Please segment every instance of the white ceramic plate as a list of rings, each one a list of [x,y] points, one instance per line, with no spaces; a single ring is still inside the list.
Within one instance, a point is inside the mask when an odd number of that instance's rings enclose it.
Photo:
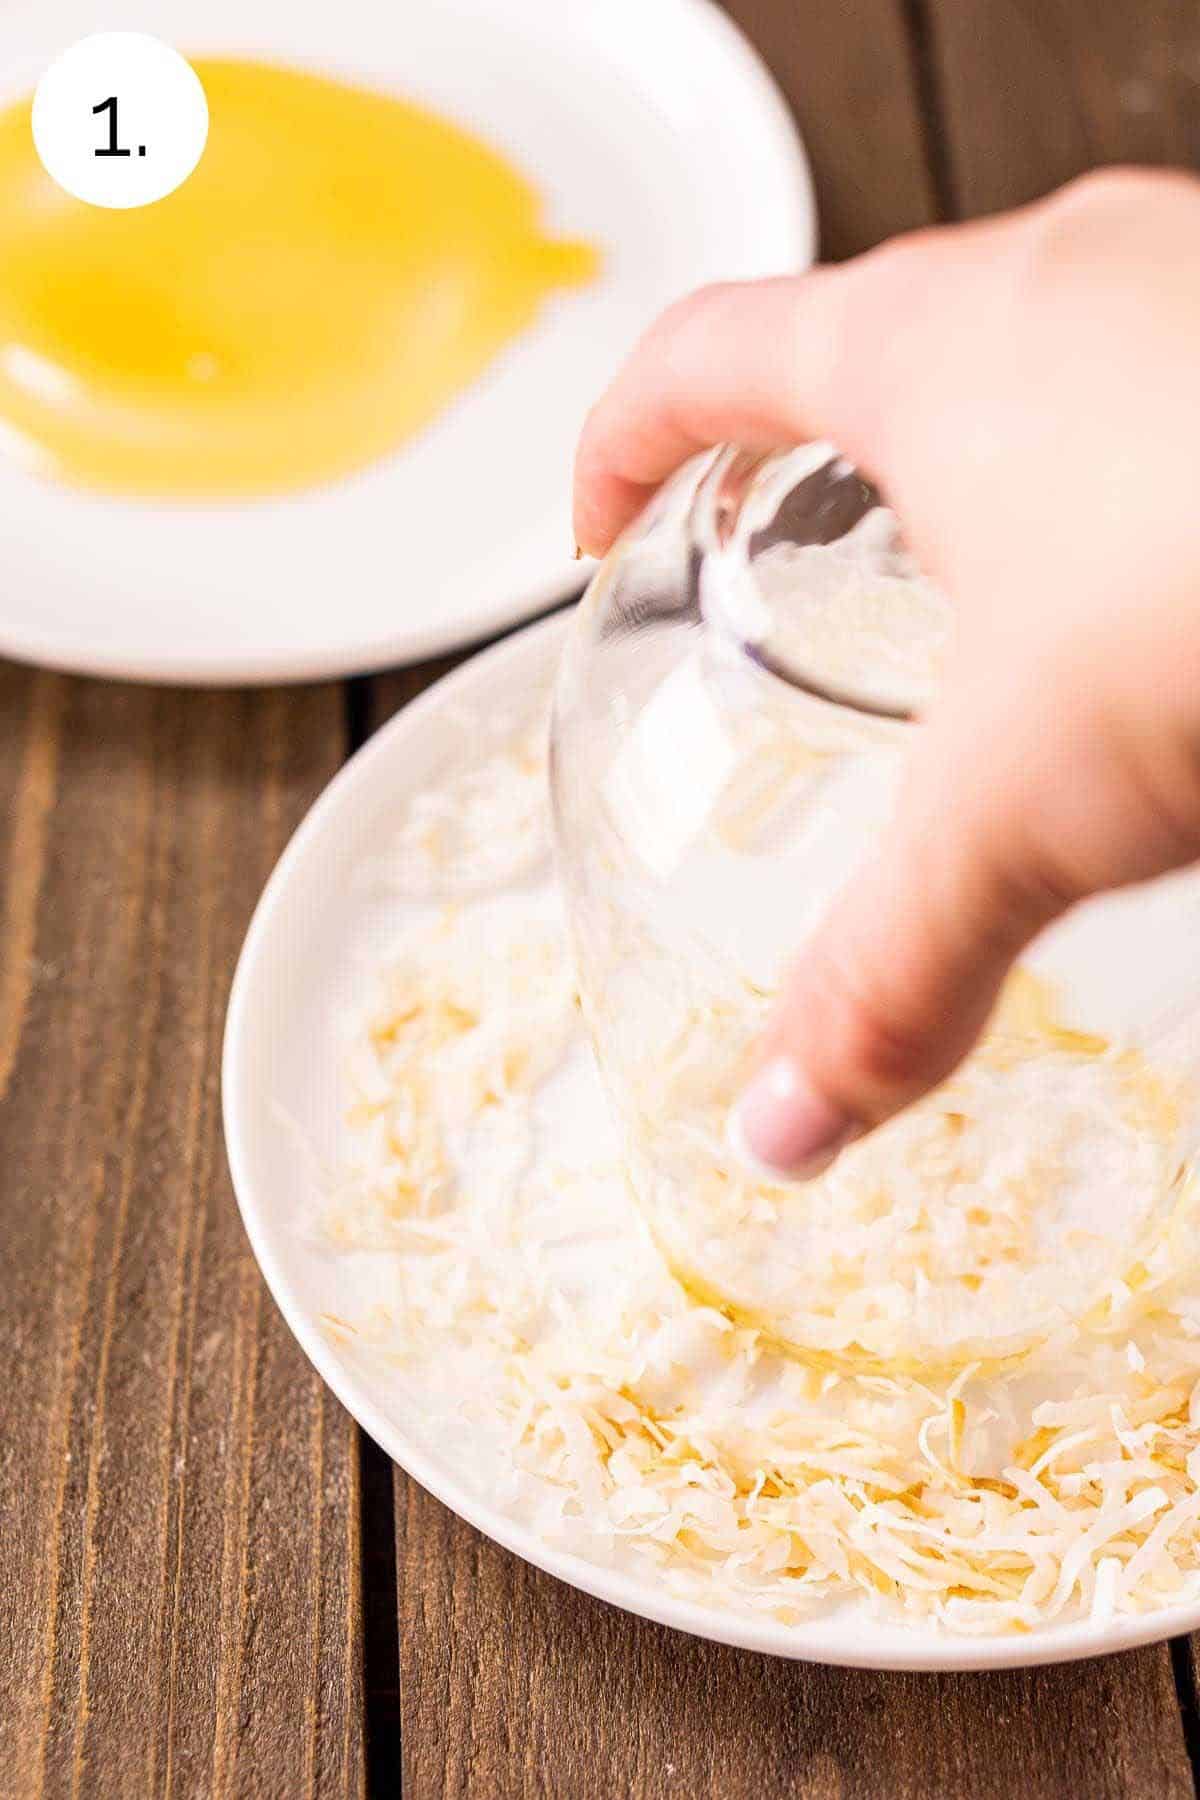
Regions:
[[[398,1463],[462,1517],[516,1553],[574,1585],[643,1616],[713,1639],[788,1657],[881,1668],[966,1669],[1070,1660],[1153,1641],[1200,1627],[1200,1606],[1105,1623],[1069,1622],[1026,1637],[955,1638],[927,1629],[883,1625],[848,1607],[791,1627],[679,1600],[645,1577],[625,1574],[555,1549],[496,1508],[424,1430],[419,1407],[399,1393],[384,1370],[330,1340],[317,1322],[322,1311],[352,1316],[371,1304],[369,1257],[346,1267],[303,1231],[304,1197],[315,1185],[308,1146],[333,1157],[343,1128],[345,1015],[370,993],[372,972],[395,938],[400,903],[362,880],[363,872],[384,850],[408,794],[428,784],[454,757],[465,716],[492,719],[547,682],[565,632],[563,618],[537,625],[475,659],[404,710],[345,767],[315,806],[279,862],[253,919],[235,979],[228,1018],[223,1073],[226,1134],[234,1181],[249,1236],[275,1299],[311,1360],[347,1408]]]
[[[4,579],[0,589],[0,652],[79,671],[132,678],[214,683],[317,678],[433,654],[527,617],[578,588],[584,572],[571,560],[569,482],[574,443],[584,413],[640,330],[670,300],[705,280],[755,276],[805,265],[814,254],[814,211],[806,162],[781,98],[747,43],[710,0],[346,0],[301,6],[270,0],[123,0],[121,28],[150,30],[186,51],[271,56],[345,74],[426,102],[497,143],[540,186],[554,227],[602,246],[605,272],[593,287],[550,300],[536,325],[426,431],[390,458],[339,484],[281,500],[221,505],[144,504],[83,495],[0,462],[0,516],[4,521]],[[0,16],[0,101],[28,91],[52,55],[100,25],[93,0],[15,0]]]

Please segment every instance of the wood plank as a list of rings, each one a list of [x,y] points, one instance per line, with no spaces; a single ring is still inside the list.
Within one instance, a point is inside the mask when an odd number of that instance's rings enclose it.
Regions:
[[[0,1460],[0,1788],[4,1794],[337,1795],[363,1792],[355,1430],[304,1360],[264,1291],[239,1222],[224,1162],[219,1115],[219,1049],[229,979],[250,911],[288,831],[342,758],[343,716],[338,688],[252,695],[176,693],[75,681],[0,665],[0,776],[5,963],[0,983],[0,1256],[6,1280],[0,1375],[6,1417]]]
[[[455,651],[423,663],[379,673],[365,680],[364,726],[367,732],[374,732],[405,705],[473,655],[478,654],[486,644],[467,650]]]
[[[1200,8],[1191,0],[997,0],[928,0],[937,83],[945,113],[947,160],[955,210],[963,216],[988,212],[1032,199],[1091,166],[1120,161],[1200,165]]]
[[[795,1664],[735,1651],[641,1622],[566,1587],[483,1539],[403,1476],[398,1499],[405,1791],[424,1800],[517,1800],[610,1800],[686,1796],[688,1800],[926,1800],[1077,1800],[1192,1799],[1192,1776],[1181,1744],[1174,1690],[1166,1660],[1125,1656],[1053,1669],[961,1676],[888,1675]],[[1136,1713],[1137,1733],[1120,1729]]]

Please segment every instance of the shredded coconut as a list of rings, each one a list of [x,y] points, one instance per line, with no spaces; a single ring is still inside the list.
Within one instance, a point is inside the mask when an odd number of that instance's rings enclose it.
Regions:
[[[544,706],[515,730],[504,733],[504,721],[492,721],[485,733],[475,719],[463,720],[463,737],[494,744],[494,749],[464,760],[441,781],[413,792],[398,825],[384,875],[398,891],[420,898],[463,897],[497,891],[536,874],[548,859],[550,848],[549,812],[546,787],[546,742],[549,714]]]
[[[673,1061],[647,1059],[644,1104],[664,1107],[671,1083],[690,1082],[712,1101],[711,1140],[681,1146],[689,1168],[713,1156],[711,1187],[690,1189],[691,1222],[630,1187],[582,1031],[557,900],[545,889],[479,894],[526,878],[544,853],[544,769],[526,733],[409,805],[394,858],[409,892],[458,896],[408,932],[385,968],[350,1053],[347,1157],[319,1213],[321,1238],[335,1255],[370,1259],[373,1304],[323,1320],[342,1352],[388,1371],[419,1431],[491,1499],[555,1544],[645,1575],[688,1598],[792,1621],[841,1601],[959,1634],[1029,1632],[1067,1614],[1105,1619],[1200,1597],[1200,1282],[1196,1264],[1197,1192],[1167,1151],[1178,1096],[1139,1057],[1060,1026],[1034,987],[1017,988],[983,1052],[942,1092],[796,1195],[735,1179],[720,1142],[721,1094],[703,1089],[713,1061],[685,1031]],[[1023,1071],[1033,1050],[1041,1066],[1036,1117]],[[758,1260],[783,1243],[789,1249],[784,1280]],[[565,1109],[589,1124],[555,1136],[551,1123]],[[1099,1222],[1125,1186],[1115,1234]]]
[[[632,1145],[634,1184],[662,1249],[684,1284],[797,1353],[827,1352],[857,1363],[960,1365],[973,1359],[1017,1357],[1092,1313],[1095,1322],[1128,1317],[1134,1294],[1128,1277],[1149,1263],[1182,1198],[1178,1097],[1137,1052],[1062,1025],[1042,982],[1019,970],[984,1044],[946,1085],[843,1154],[825,1176],[809,1184],[772,1186],[750,1176],[727,1141],[725,1128],[749,1022],[762,1016],[766,1000],[686,1011],[638,1063],[635,1078],[621,1082]]]
[[[784,540],[756,556],[754,576],[769,605],[771,648],[778,661],[837,691],[871,694],[917,708],[933,694],[951,635],[953,609],[935,584],[923,576],[901,543],[896,516],[888,509],[878,505],[832,544],[799,545]]]

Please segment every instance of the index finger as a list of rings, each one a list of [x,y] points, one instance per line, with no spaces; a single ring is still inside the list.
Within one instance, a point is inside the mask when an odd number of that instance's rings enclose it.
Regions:
[[[664,479],[693,454],[729,440],[751,450],[766,450],[829,435],[850,455],[856,455],[855,384],[836,379],[841,353],[844,272],[824,267],[807,275],[703,288],[664,312],[637,346],[587,420],[576,456],[574,507],[576,542],[586,552],[601,555]]]
[[[728,441],[762,451],[825,438],[887,488],[890,427],[945,360],[948,338],[967,335],[971,359],[978,359],[997,248],[1020,237],[1021,222],[1046,202],[1019,213],[910,233],[846,264],[820,267],[806,274],[704,288],[667,310],[644,336],[586,422],[576,457],[574,510],[577,545],[601,555],[667,476],[695,453]]]

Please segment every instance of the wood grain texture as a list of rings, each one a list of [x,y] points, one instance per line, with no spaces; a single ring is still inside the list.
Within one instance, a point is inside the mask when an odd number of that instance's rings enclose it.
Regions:
[[[468,650],[452,652],[440,657],[404,668],[386,671],[368,678],[364,683],[364,726],[367,733],[375,731],[413,699],[488,645],[484,644]]]
[[[0,1352],[0,1793],[21,1800],[32,1795],[351,1795],[363,1791],[355,1433],[279,1320],[256,1271],[230,1191],[219,1127],[219,1051],[228,983],[252,905],[291,827],[342,758],[342,704],[336,688],[286,695],[180,694],[79,682],[0,665],[0,894],[5,930],[0,999],[0,1260],[6,1278]]]
[[[670,1800],[930,1800],[1191,1800],[1193,1790],[1167,1659],[1134,1655],[1052,1669],[965,1676],[887,1675],[792,1664],[727,1649],[636,1620],[554,1581],[479,1536],[408,1479],[397,1475],[404,1792],[418,1800],[611,1800]]]
[[[965,217],[1031,200],[1091,166],[1121,161],[1200,165],[1200,7],[1187,0],[981,0],[926,0],[931,27],[930,46],[946,128],[946,157],[954,210]]]

